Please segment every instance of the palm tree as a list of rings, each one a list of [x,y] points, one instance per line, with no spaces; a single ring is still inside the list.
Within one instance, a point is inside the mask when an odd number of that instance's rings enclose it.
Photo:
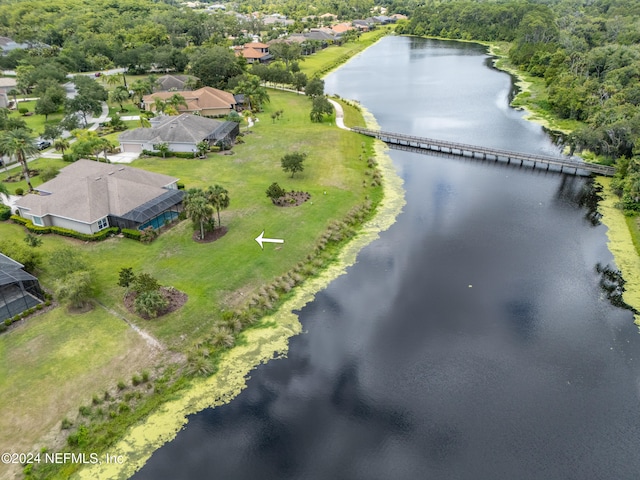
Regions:
[[[121,81],[120,78],[119,74],[115,74],[111,75],[104,75],[105,83],[108,85],[112,86],[119,85]]]
[[[167,103],[171,106],[175,108],[176,111],[180,111],[178,109],[179,106],[183,106],[188,109],[188,105],[185,99],[182,95],[176,93],[171,96],[166,102]]]
[[[134,94],[138,96],[140,105],[143,101],[144,95],[152,93],[152,87],[150,82],[141,80],[135,80],[131,85],[131,89],[134,93]]]
[[[109,95],[111,102],[120,104],[120,110],[121,112],[125,110],[123,106],[123,102],[127,101],[129,98],[129,93],[123,86],[118,86],[115,90],[111,91]]]
[[[185,208],[184,210],[186,215],[195,223],[200,223],[200,238],[204,240],[204,223],[209,219],[210,219],[213,212],[213,208],[209,203],[204,195],[195,192],[187,196]]]
[[[169,144],[166,142],[161,142],[163,143],[154,144],[153,147],[156,150],[161,153],[163,158],[166,158],[166,154],[169,153],[170,149]]]
[[[64,156],[65,150],[66,150],[70,147],[70,143],[68,139],[64,138],[60,138],[56,140],[55,140],[53,144],[54,149],[57,151],[61,151]]]
[[[18,162],[22,165],[24,176],[30,192],[34,190],[30,180],[27,162],[28,157],[38,152],[34,139],[26,129],[17,129],[15,130],[5,131],[0,133],[0,154],[11,156],[15,157]]]
[[[212,207],[216,209],[218,218],[218,225],[221,226],[220,215],[220,210],[228,208],[230,203],[229,192],[220,185],[214,185],[213,187],[209,187],[206,192],[207,199],[209,203]]]

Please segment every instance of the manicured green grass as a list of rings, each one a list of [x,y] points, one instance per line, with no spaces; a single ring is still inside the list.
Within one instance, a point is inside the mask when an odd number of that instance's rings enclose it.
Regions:
[[[26,123],[28,128],[32,129],[35,135],[39,135],[44,132],[45,125],[57,125],[63,117],[64,115],[61,107],[59,112],[49,115],[45,122],[45,115],[38,115],[34,114],[30,116],[23,116],[16,110],[11,111],[10,117],[22,118]],[[20,108],[28,108],[29,112],[35,112],[36,101],[26,101],[28,102],[19,101],[17,106]]]
[[[357,41],[347,43],[340,46],[331,46],[308,56],[303,57],[304,61],[300,62],[300,70],[310,78],[316,75],[322,75],[327,72],[323,70],[329,67],[339,66],[340,59],[345,56],[350,57],[365,49],[374,43],[387,33],[393,27],[386,27],[369,32],[364,32]]]
[[[94,270],[97,300],[154,336],[173,351],[186,352],[202,338],[206,338],[221,319],[223,310],[239,308],[263,285],[290,270],[310,253],[330,222],[343,217],[353,206],[363,203],[366,197],[380,199],[380,188],[363,187],[363,181],[368,181],[366,159],[371,153],[371,140],[336,128],[331,118],[319,125],[309,120],[311,105],[308,97],[270,90],[271,101],[258,116],[259,120],[244,137],[245,143],[233,147],[234,155],[211,154],[205,159],[163,159],[155,157],[135,161],[132,166],[175,176],[189,188],[220,184],[229,190],[231,207],[221,213],[223,225],[229,229],[226,235],[212,243],[202,244],[192,241],[193,225],[185,220],[164,233],[149,246],[125,238],[112,238],[102,242],[88,243],[52,235],[43,236],[43,245],[39,248],[45,260],[63,246],[71,246],[89,259]],[[68,403],[46,410],[52,422],[58,421],[96,391],[114,383],[125,367],[139,372],[147,363],[147,357],[133,358],[124,352],[146,352],[124,322],[98,308],[86,314],[69,315],[63,307],[23,321],[19,328],[0,335],[0,364],[5,365],[0,382],[0,398],[11,399],[19,387],[21,403],[10,416],[43,410],[41,391],[68,393]],[[117,286],[118,272],[124,267],[152,274],[165,286],[171,285],[188,294],[189,300],[180,310],[154,320],[144,320],[126,310],[122,302],[124,289]],[[311,201],[297,207],[282,208],[274,206],[264,192],[273,181],[287,189],[311,192]],[[281,170],[280,159],[286,153],[296,150],[307,153],[304,171],[292,177]],[[0,222],[0,238],[22,242],[26,232],[19,225]],[[33,428],[31,435],[24,438],[25,445],[31,444],[50,426],[26,420],[29,426],[17,419],[17,428]],[[263,251],[254,240],[264,229],[266,237],[285,239],[285,244],[266,244]],[[44,267],[38,275],[44,287],[50,289],[55,283],[55,273]],[[7,446],[16,436],[15,430],[0,429],[0,446]],[[272,122],[270,114],[278,109],[285,112],[279,121]],[[29,361],[16,360],[16,355],[29,351]],[[347,107],[350,116],[357,117],[356,108]],[[111,365],[117,373],[107,370],[105,365]],[[52,386],[50,377],[59,383]]]
[[[43,158],[39,158],[28,163],[30,170],[40,170],[50,165],[62,168],[68,164],[59,159]],[[28,191],[27,185],[25,180],[21,180],[17,182],[6,182],[5,185],[8,188],[9,192],[13,194],[17,188],[22,188],[24,192]],[[5,179],[9,176],[14,176],[22,171],[21,167],[9,168],[8,171],[0,170],[0,182],[5,182]],[[40,177],[37,175],[31,178],[31,182],[34,188],[43,183]]]
[[[120,105],[112,103],[113,102],[108,102],[109,108],[109,116],[111,117],[117,113],[121,116],[132,116],[140,114],[140,110],[136,105],[129,102],[124,102],[123,105],[124,111],[120,111]]]

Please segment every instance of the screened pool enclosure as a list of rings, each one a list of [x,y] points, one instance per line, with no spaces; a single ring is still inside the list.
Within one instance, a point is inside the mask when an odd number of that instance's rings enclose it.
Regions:
[[[44,297],[37,278],[24,271],[21,264],[0,253],[0,321],[10,318],[43,302]]]

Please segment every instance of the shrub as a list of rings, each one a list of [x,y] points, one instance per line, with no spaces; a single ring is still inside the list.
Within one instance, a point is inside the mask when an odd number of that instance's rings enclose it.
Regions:
[[[79,409],[79,413],[83,416],[90,416],[91,412],[91,407],[87,406],[81,406]]]
[[[13,323],[13,320],[11,319],[5,319],[4,321],[4,325],[8,327],[9,326]]]
[[[152,227],[150,226],[141,231],[140,236],[140,242],[147,244],[151,243],[158,236],[158,232]]]
[[[20,107],[19,106],[18,111],[21,115],[24,115],[29,112],[29,109],[26,107]]]
[[[11,216],[11,208],[3,204],[0,204],[0,221],[4,221],[8,220]]]
[[[183,183],[179,182],[177,183],[177,187],[179,190],[183,190],[185,189],[185,185]]]
[[[150,375],[148,371],[146,370],[142,372],[142,382],[148,382],[150,378]]]
[[[124,381],[120,380],[117,384],[118,391],[119,390],[124,390],[126,387],[126,383],[125,385]]]
[[[139,230],[129,229],[125,228],[121,230],[121,233],[127,238],[133,239],[139,241],[141,240],[141,233]]]
[[[279,184],[275,182],[270,185],[266,191],[266,195],[273,201],[285,195],[285,193],[286,193],[284,189],[278,185]]]
[[[65,430],[69,429],[73,426],[73,422],[67,418],[66,417],[62,420],[61,425],[61,429]]]
[[[71,153],[66,153],[62,155],[62,160],[65,162],[70,163],[74,162],[78,160],[78,158],[77,154]]]
[[[4,323],[0,323],[0,333],[1,333],[7,330],[8,328]]]
[[[154,319],[162,310],[166,309],[168,305],[168,301],[159,290],[154,290],[152,291],[148,291],[138,294],[134,302],[135,309],[138,314],[147,316]]]
[[[155,291],[159,290],[160,286],[156,278],[146,273],[141,273],[135,277],[132,283],[132,289],[139,294]]]
[[[16,188],[15,193],[16,195],[21,196],[24,194],[24,189],[22,188]]]
[[[133,386],[137,386],[142,383],[142,379],[138,375],[134,375],[132,378],[132,384]]]

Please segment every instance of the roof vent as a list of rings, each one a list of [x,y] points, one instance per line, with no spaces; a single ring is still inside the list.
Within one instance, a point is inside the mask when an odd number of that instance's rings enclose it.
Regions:
[[[122,167],[117,170],[119,171],[124,171],[125,169],[126,168]]]
[[[96,176],[95,181],[101,180],[102,177],[97,177]]]

